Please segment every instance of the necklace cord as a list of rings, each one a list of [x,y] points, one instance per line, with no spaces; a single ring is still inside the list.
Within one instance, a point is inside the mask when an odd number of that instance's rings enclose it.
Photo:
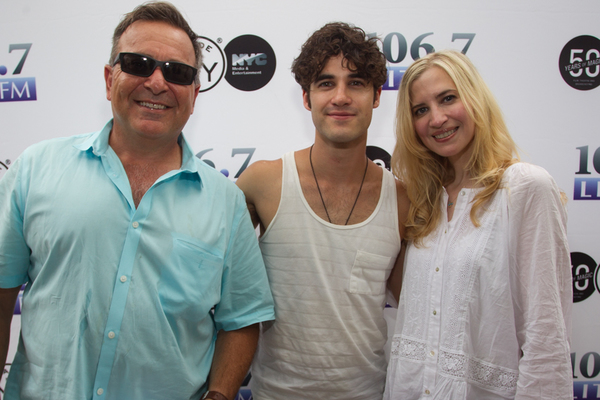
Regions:
[[[312,161],[312,151],[314,144],[310,148],[309,155],[309,159],[314,179],[325,211],[328,219],[329,223],[332,223],[331,219],[324,201],[322,194],[316,175]],[[347,225],[349,221],[357,202],[362,190],[366,175],[368,167],[368,159],[367,157],[366,164],[361,183],[358,193],[351,210],[344,225]]]

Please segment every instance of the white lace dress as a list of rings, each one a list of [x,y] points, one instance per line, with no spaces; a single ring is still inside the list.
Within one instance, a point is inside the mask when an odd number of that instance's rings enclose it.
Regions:
[[[553,179],[542,168],[519,162],[505,171],[503,189],[498,190],[486,211],[480,216],[481,228],[474,227],[469,216],[472,201],[478,189],[464,189],[459,193],[452,220],[448,223],[445,205],[441,225],[425,242],[425,247],[409,246],[405,262],[405,274],[401,293],[384,398],[388,400],[437,399],[451,400],[500,399],[573,399],[569,343],[572,290],[570,261],[566,233],[566,211],[560,200],[559,191]]]

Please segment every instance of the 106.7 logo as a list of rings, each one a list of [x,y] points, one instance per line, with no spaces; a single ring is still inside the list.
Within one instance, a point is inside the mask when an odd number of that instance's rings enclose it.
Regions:
[[[388,62],[393,65],[388,65],[388,78],[386,82],[383,86],[383,90],[398,90],[401,79],[407,67],[395,65],[402,62],[409,53],[408,43],[404,35],[397,32],[393,32],[386,35],[382,41],[382,50]],[[413,60],[417,60],[423,55],[435,52],[435,48],[430,42],[435,37],[429,38],[435,33],[429,32],[420,35],[413,40],[410,47],[410,55]],[[458,49],[464,54],[466,54],[476,35],[475,33],[452,33],[451,42],[466,40],[462,48]],[[373,37],[377,36],[377,33],[372,33],[367,36]]]
[[[600,373],[600,354],[592,351],[584,354],[579,359],[576,352],[571,353],[571,360],[573,376],[573,379],[579,379],[583,378],[590,379],[597,378]],[[573,386],[573,399],[600,399],[600,381],[574,381]]]
[[[37,100],[36,82],[34,77],[19,77],[7,78],[3,77],[9,72],[8,67],[4,65],[0,65],[0,102],[28,101]],[[18,60],[17,64],[12,73],[13,77],[21,74],[26,60],[32,45],[31,43],[24,43],[22,44],[9,44],[9,53],[14,54],[13,59],[17,62],[16,56],[19,50],[24,51]]]
[[[574,174],[579,175],[575,178],[574,185],[574,189],[573,200],[600,200],[600,177],[587,176],[592,174],[591,169],[598,175],[600,175],[600,147],[595,150],[591,159],[591,168],[590,167],[590,151],[588,145],[575,148],[580,151],[579,158],[579,170]]]

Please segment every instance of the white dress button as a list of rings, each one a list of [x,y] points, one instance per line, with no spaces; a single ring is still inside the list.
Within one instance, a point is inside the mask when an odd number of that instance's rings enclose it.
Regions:
[[[431,394],[430,393],[430,392],[427,388],[425,391],[426,396],[427,395]]]
[[[123,283],[125,283],[127,281],[127,277],[124,275],[120,277],[120,281]]]
[[[433,352],[432,350],[430,353],[431,356],[434,356],[435,354],[434,350]]]
[[[436,315],[437,313],[435,309],[433,312],[433,315]]]
[[[465,196],[466,194],[466,193],[463,189],[460,193],[461,196]]]
[[[116,335],[114,335],[116,334],[112,331],[108,333],[108,336],[110,339],[114,339]]]
[[[101,388],[100,387],[97,391],[98,396],[99,395],[102,395],[104,392],[105,391]]]
[[[136,221],[137,222],[133,222],[132,226],[134,227],[132,228],[137,228],[139,227],[139,223]]]
[[[439,272],[439,267],[436,267],[435,271],[438,272]]]

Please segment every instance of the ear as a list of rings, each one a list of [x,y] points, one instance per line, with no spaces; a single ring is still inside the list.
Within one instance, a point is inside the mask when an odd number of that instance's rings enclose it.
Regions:
[[[196,84],[194,83],[195,86],[193,94],[192,112],[192,114],[195,107],[195,104],[197,97],[199,93],[200,86],[201,86],[200,84]]]
[[[109,66],[110,65],[105,65],[104,70],[104,74],[106,90],[106,96],[107,100],[111,101],[111,91],[113,75],[113,67]]]
[[[379,87],[377,91],[376,91],[374,95],[374,99],[373,108],[377,108],[379,106],[380,102],[380,98],[382,91],[382,87]]]
[[[302,92],[303,100],[303,104],[306,110],[311,111],[310,93],[303,89]]]

